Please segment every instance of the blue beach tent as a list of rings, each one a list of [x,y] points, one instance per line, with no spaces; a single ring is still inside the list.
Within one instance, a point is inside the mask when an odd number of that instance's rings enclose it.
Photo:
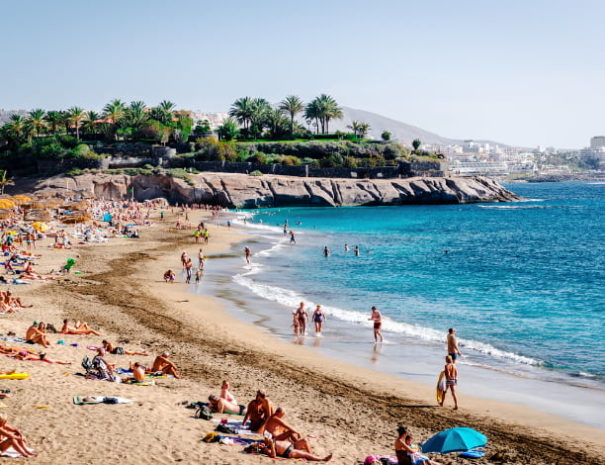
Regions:
[[[465,427],[458,427],[445,430],[438,433],[426,441],[421,446],[423,452],[433,452],[443,454],[453,452],[467,451],[474,448],[486,446],[488,438],[481,433],[473,429]]]

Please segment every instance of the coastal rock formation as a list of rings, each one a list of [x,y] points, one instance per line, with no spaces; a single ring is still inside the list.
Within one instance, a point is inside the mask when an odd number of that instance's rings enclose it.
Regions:
[[[484,202],[509,202],[521,199],[490,178],[482,177],[432,177],[393,179],[348,179],[308,178],[270,175],[254,176],[243,174],[205,172],[200,174],[192,174],[183,179],[162,175],[147,176],[143,175],[130,176],[126,175],[88,174],[74,177],[56,176],[42,180],[18,183],[19,190],[36,191],[43,194],[71,191],[94,197],[117,200],[132,197],[140,201],[160,197],[166,198],[172,202],[206,202],[233,208],[250,208],[300,206],[337,206],[431,204],[454,204]]]

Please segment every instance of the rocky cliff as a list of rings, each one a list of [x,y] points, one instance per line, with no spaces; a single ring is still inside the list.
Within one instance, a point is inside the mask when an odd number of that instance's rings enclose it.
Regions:
[[[508,202],[521,199],[491,179],[483,177],[432,177],[376,180],[362,179],[343,179],[309,178],[268,175],[254,176],[240,174],[206,173],[192,174],[185,180],[164,175],[150,176],[139,175],[135,176],[99,174],[86,174],[74,177],[58,176],[44,179],[19,181],[16,187],[21,191],[37,191],[44,194],[53,194],[63,192],[76,192],[97,198],[114,199],[134,198],[140,200],[164,197],[173,202],[201,202],[217,204],[232,208],[248,208],[298,206],[349,206],[372,205],[435,204],[452,204],[486,202]]]

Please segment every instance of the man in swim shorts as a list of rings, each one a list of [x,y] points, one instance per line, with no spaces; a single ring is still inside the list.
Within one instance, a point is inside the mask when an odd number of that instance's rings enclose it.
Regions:
[[[455,363],[458,357],[462,355],[459,349],[456,336],[455,337],[456,331],[454,328],[449,328],[447,337],[447,341],[448,355],[452,357],[453,363]]]
[[[373,321],[373,331],[375,342],[383,342],[383,337],[381,331],[382,322],[382,318],[381,314],[378,310],[374,305],[371,310],[372,311],[371,316],[369,320]]]

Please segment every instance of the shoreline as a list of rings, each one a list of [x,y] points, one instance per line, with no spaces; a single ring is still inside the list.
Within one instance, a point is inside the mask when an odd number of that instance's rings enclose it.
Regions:
[[[111,406],[75,407],[35,412],[18,420],[41,454],[34,463],[56,463],[68,454],[76,458],[73,463],[108,463],[108,456],[100,457],[79,441],[63,442],[49,438],[48,422],[59,438],[77,437],[67,433],[60,434],[58,428],[74,431],[88,424],[105,425],[98,435],[114,447],[109,456],[118,461],[136,461],[133,442],[146,446],[146,453],[158,463],[238,462],[244,464],[259,463],[258,458],[241,454],[238,448],[200,443],[199,439],[211,428],[205,421],[191,419],[191,411],[174,406],[180,399],[202,400],[208,392],[217,390],[221,379],[231,379],[234,392],[245,402],[259,386],[267,389],[271,398],[288,409],[289,421],[320,438],[312,440],[314,450],[335,452],[334,463],[348,463],[372,453],[391,453],[394,429],[398,423],[408,424],[423,439],[445,427],[467,425],[479,429],[489,436],[488,453],[503,451],[512,463],[604,464],[605,439],[602,431],[514,405],[488,401],[467,399],[458,413],[428,405],[433,400],[424,386],[320,356],[306,348],[283,343],[250,324],[238,321],[214,298],[188,293],[186,284],[164,284],[160,274],[168,267],[176,268],[180,251],[196,249],[188,233],[167,233],[145,230],[140,240],[77,249],[85,274],[25,290],[24,294],[36,299],[35,311],[19,313],[19,326],[48,312],[52,306],[57,315],[83,319],[101,325],[102,333],[126,345],[139,345],[154,353],[168,347],[186,380],[166,380],[153,388],[126,386],[61,376],[55,380],[32,378],[30,384],[41,383],[36,399],[49,395],[49,402],[60,403],[52,396],[100,391],[137,398],[137,404],[124,407],[125,414],[110,413]],[[210,224],[211,238],[208,254],[218,256],[207,261],[207,270],[212,273],[212,263],[245,237],[240,234]],[[23,413],[32,399],[13,399],[18,411]],[[444,463],[462,463],[456,456],[437,456]],[[70,348],[53,346],[51,354],[69,354]],[[98,338],[80,337],[81,344],[98,343]],[[138,426],[127,438],[122,433],[133,424]],[[55,371],[80,371],[77,363],[67,370],[59,368]],[[165,425],[158,431],[158,421]]]

